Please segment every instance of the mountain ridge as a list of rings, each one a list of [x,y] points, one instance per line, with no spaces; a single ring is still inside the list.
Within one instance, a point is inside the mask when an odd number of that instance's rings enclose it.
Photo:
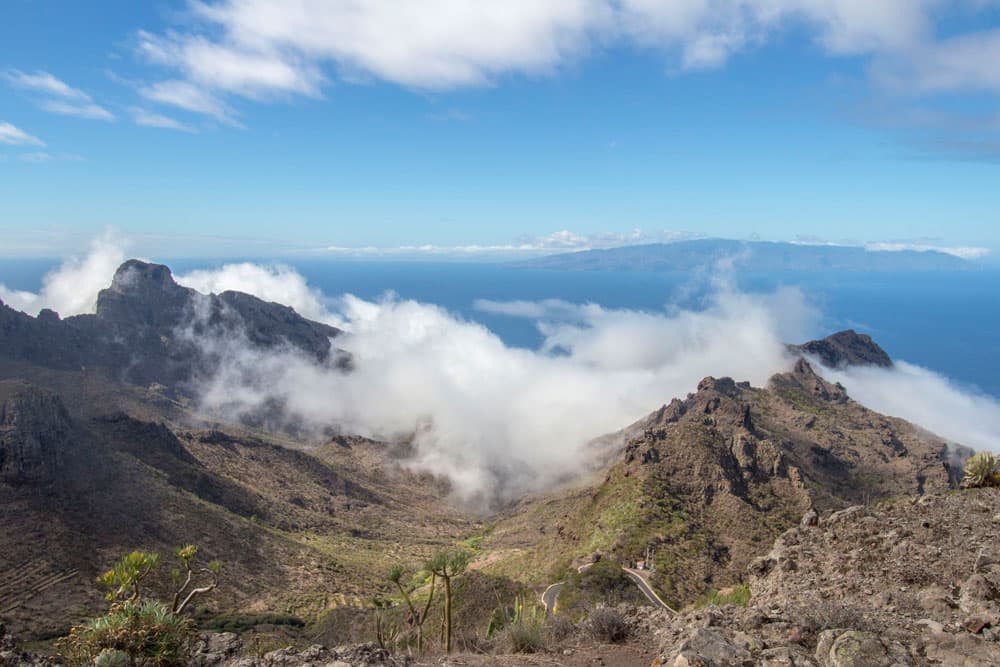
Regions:
[[[724,239],[696,239],[691,240],[569,252],[514,262],[510,265],[523,268],[588,271],[700,271],[720,265],[736,271],[904,271],[963,270],[975,268],[975,263],[944,252],[932,250],[871,251],[858,246],[808,245],[783,242],[747,241]]]

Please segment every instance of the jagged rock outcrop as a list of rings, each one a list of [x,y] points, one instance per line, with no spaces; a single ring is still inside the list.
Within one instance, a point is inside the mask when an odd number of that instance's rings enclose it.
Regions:
[[[820,340],[811,341],[800,345],[789,345],[789,349],[795,353],[815,356],[827,367],[834,368],[852,365],[870,365],[882,367],[890,367],[894,364],[888,354],[869,336],[865,334],[859,334],[852,330],[845,330],[831,335]]]
[[[34,318],[0,303],[0,356],[64,370],[97,366],[128,382],[144,386],[155,383],[183,393],[192,379],[211,373],[219,359],[212,342],[230,345],[243,344],[256,349],[274,349],[285,345],[321,363],[348,365],[346,354],[334,349],[330,341],[341,333],[337,328],[305,319],[289,307],[237,292],[206,295],[177,284],[166,266],[129,259],[118,268],[110,287],[99,292],[95,314],[62,318],[47,309]]]
[[[70,419],[63,402],[54,394],[26,383],[14,381],[1,381],[0,386],[0,484],[19,485],[43,485],[57,482],[66,457],[73,447]]]
[[[984,667],[1000,664],[1000,553],[993,537],[999,523],[1000,489],[978,489],[943,495],[914,496],[868,506],[857,506],[824,515],[813,525],[793,527],[777,539],[770,553],[753,563],[748,572],[751,595],[749,607],[706,607],[672,617],[663,612],[622,610],[638,631],[654,637],[660,649],[660,664],[667,666],[698,665],[809,665],[814,667],[953,665]]]

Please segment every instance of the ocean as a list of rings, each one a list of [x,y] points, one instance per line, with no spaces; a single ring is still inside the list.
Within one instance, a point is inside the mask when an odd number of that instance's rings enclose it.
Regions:
[[[740,273],[732,277],[736,287],[743,291],[766,292],[781,286],[798,286],[822,316],[815,335],[821,336],[848,327],[870,335],[893,357],[936,371],[968,389],[1000,397],[1000,271],[983,269],[956,272],[886,273]],[[481,322],[510,346],[536,348],[543,339],[531,321],[482,312],[473,306],[477,299],[500,301],[558,299],[574,303],[593,303],[609,308],[661,312],[669,305],[698,309],[711,289],[709,276],[658,272],[576,272],[524,269],[502,264],[463,262],[327,260],[280,260],[295,268],[314,286],[330,297],[350,293],[372,301],[391,290],[401,298],[436,304],[469,320]],[[37,291],[43,275],[58,264],[53,260],[0,260],[0,282],[10,288]],[[177,273],[220,266],[223,260],[163,260]]]

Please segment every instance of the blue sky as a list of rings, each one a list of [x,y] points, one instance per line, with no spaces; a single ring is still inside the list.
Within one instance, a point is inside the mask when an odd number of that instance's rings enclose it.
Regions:
[[[1000,3],[993,0],[713,0],[556,0],[537,2],[248,0],[86,3],[9,0],[0,7],[0,227],[2,256],[65,254],[111,227],[147,256],[437,253],[482,256],[706,236],[905,246],[1000,247]]]

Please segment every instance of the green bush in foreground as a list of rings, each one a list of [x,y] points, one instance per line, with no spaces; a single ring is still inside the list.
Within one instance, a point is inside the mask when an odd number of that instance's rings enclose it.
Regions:
[[[112,603],[107,613],[73,628],[68,636],[56,642],[60,653],[67,664],[76,666],[123,667],[178,667],[189,664],[188,658],[195,632],[194,622],[181,614],[193,600],[214,590],[218,582],[219,563],[213,562],[206,567],[193,567],[192,562],[198,551],[192,544],[177,549],[176,555],[184,567],[172,572],[175,589],[171,605],[144,596],[146,580],[159,563],[159,554],[137,550],[123,556],[97,581],[108,589],[106,597]]]
[[[967,488],[976,488],[997,485],[1000,479],[998,479],[996,461],[995,457],[990,452],[979,452],[968,459],[965,466],[965,474],[962,485]]]
[[[132,599],[114,603],[108,613],[72,629],[70,635],[58,641],[60,652],[69,665],[119,665],[124,656],[129,667],[178,667],[188,664],[187,656],[194,633],[193,623],[189,619],[173,614],[165,604],[151,599],[141,600]]]

